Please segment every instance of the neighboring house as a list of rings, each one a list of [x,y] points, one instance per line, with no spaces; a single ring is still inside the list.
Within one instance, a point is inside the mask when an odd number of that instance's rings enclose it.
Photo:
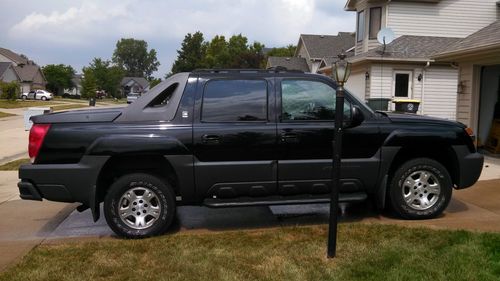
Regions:
[[[82,88],[81,81],[83,77],[83,74],[75,74],[72,79],[73,85],[73,87],[72,88],[64,89],[64,93],[67,94],[76,96],[77,95],[81,96]]]
[[[348,52],[355,44],[355,40],[354,33],[346,32],[339,32],[337,36],[329,35],[319,35],[301,34],[297,46],[295,57],[300,58],[304,58],[311,73],[317,73],[324,58],[327,57],[334,57],[343,51]]]
[[[0,63],[10,63],[12,68],[15,72],[17,76],[17,80],[19,83],[21,92],[24,93],[31,91],[33,89],[45,89],[46,80],[41,70],[41,68],[32,61],[23,56],[17,54],[9,50],[4,48],[0,48]],[[12,78],[12,75],[9,77]]]
[[[297,70],[305,72],[309,72],[309,67],[307,63],[305,58],[293,57],[276,57],[270,56],[272,57],[268,57],[266,68],[269,68],[284,67],[289,70]]]
[[[348,59],[352,62],[352,73],[347,87],[358,96],[364,98],[416,99],[422,101],[418,113],[462,121],[474,127],[465,116],[463,107],[472,107],[470,99],[468,104],[458,93],[459,69],[453,58],[444,56],[436,57],[440,54],[446,54],[446,50],[457,44],[464,38],[497,20],[500,15],[496,0],[471,1],[467,0],[362,0],[348,0],[345,9],[357,12],[357,23],[355,39],[355,56]],[[397,38],[384,48],[376,39],[380,28],[391,27]],[[331,70],[330,63],[325,62],[322,69],[323,74]],[[457,107],[458,102],[462,103]]]
[[[120,85],[122,96],[126,96],[131,93],[136,94],[142,94],[146,92],[145,90],[149,87],[149,83],[145,78],[141,77],[124,77],[121,82]]]

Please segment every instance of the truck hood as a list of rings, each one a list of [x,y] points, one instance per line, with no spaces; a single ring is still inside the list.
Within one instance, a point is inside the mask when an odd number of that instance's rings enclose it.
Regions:
[[[122,114],[123,107],[116,108],[95,109],[87,110],[82,110],[66,111],[41,115],[33,116],[29,119],[35,123],[51,124],[54,123],[80,123],[103,122],[112,122]]]
[[[465,128],[466,126],[462,123],[441,118],[406,113],[393,113],[383,112],[392,122],[399,123],[420,123],[435,124],[451,126]]]

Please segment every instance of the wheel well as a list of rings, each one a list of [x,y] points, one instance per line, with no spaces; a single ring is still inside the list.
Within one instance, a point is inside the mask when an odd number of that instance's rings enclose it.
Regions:
[[[447,170],[450,175],[453,184],[457,184],[459,177],[459,169],[458,164],[455,153],[451,147],[445,147],[441,146],[431,147],[422,145],[421,147],[403,147],[397,154],[394,158],[392,162],[391,166],[389,170],[389,176],[388,187],[392,176],[399,167],[404,163],[412,159],[417,158],[427,158],[432,159],[438,162],[444,166]]]
[[[174,169],[167,159],[162,156],[156,155],[118,155],[110,158],[103,167],[100,172],[98,177],[97,184],[96,195],[99,203],[103,201],[107,191],[113,182],[114,182],[123,175],[138,172],[142,172],[156,176],[168,182],[173,187],[177,196],[179,194],[178,187],[178,179]]]

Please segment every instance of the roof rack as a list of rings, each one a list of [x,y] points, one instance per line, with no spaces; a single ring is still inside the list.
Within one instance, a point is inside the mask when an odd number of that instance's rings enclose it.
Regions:
[[[289,70],[285,67],[278,66],[276,67],[272,67],[265,69],[197,69],[191,72],[194,73],[272,73],[285,72],[304,73],[303,71],[297,70]]]

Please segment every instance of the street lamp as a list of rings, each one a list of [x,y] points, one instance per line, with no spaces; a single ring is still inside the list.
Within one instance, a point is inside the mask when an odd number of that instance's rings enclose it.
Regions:
[[[336,254],[337,226],[338,222],[338,201],[340,185],[341,156],[342,152],[342,137],[344,98],[344,85],[350,75],[351,64],[345,60],[346,56],[343,52],[337,56],[339,58],[332,66],[332,78],[337,82],[336,99],[335,124],[334,133],[334,137],[332,141],[332,151],[333,155],[332,160],[332,186],[330,202],[329,228],[328,239],[327,254],[328,258],[333,258]]]

